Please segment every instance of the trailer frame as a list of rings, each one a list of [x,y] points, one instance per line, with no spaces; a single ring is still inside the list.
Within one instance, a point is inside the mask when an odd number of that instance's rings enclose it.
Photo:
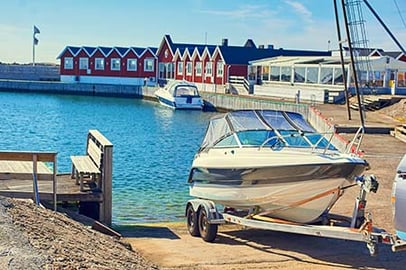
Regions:
[[[360,188],[359,196],[356,198],[352,217],[343,216],[327,213],[317,223],[307,224],[302,224],[293,222],[259,215],[255,212],[254,208],[248,211],[241,211],[225,207],[224,211],[219,211],[215,203],[210,200],[197,198],[189,200],[186,205],[185,215],[187,220],[187,226],[189,231],[192,236],[200,236],[207,242],[213,242],[217,236],[218,225],[227,224],[237,224],[245,227],[314,236],[362,242],[365,242],[371,256],[377,255],[378,249],[377,244],[386,244],[390,245],[393,252],[403,251],[406,250],[406,241],[399,238],[397,235],[391,234],[382,229],[374,227],[370,213],[365,215],[366,197],[367,193],[376,192],[378,188],[378,183],[373,175],[356,178],[356,182]],[[348,226],[342,225],[345,223],[349,224]]]

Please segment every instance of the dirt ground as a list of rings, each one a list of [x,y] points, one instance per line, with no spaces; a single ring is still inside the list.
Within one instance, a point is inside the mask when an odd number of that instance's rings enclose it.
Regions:
[[[371,257],[365,244],[361,242],[347,241],[252,229],[245,230],[236,226],[220,226],[220,231],[214,243],[206,243],[201,239],[190,236],[184,224],[158,224],[144,226],[140,225],[121,231],[127,241],[147,258],[165,269],[208,269],[212,270],[231,269],[330,269],[403,269],[406,261],[406,252],[400,253],[393,253],[388,245],[379,245],[378,256]],[[391,233],[395,232],[390,200],[392,184],[399,161],[406,153],[406,144],[387,134],[366,134],[362,144],[365,159],[370,163],[371,169],[365,173],[375,175],[380,183],[378,193],[369,194],[367,205],[367,212],[371,213],[374,225]],[[381,111],[366,112],[366,126],[374,127],[399,125],[406,115],[406,106],[403,101]],[[317,108],[324,117],[335,124],[350,126],[359,126],[359,112],[352,110],[352,120],[349,120],[345,105],[321,105]],[[359,189],[355,187],[347,191],[334,208],[332,212],[344,215],[351,216],[356,197]],[[350,140],[351,134],[341,134]],[[392,118],[391,113],[396,114],[398,119]]]

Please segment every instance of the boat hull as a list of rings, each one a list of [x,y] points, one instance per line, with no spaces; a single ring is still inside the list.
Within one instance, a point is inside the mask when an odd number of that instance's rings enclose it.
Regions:
[[[177,110],[202,110],[203,108],[203,102],[200,96],[186,96],[174,97],[169,95],[163,90],[159,93],[159,89],[155,94],[160,104]]]
[[[294,153],[279,153],[271,155],[257,150],[240,150],[240,157],[233,161],[229,154],[225,154],[221,160],[215,160],[214,156],[222,156],[217,153],[204,153],[197,156],[192,167],[189,178],[191,196],[210,200],[225,206],[240,209],[250,209],[255,208],[260,212],[265,215],[301,223],[311,223],[332,207],[342,193],[340,188],[353,182],[354,177],[361,174],[367,165],[364,160],[350,157],[320,155],[314,154],[310,155],[298,152]],[[252,168],[243,167],[244,163],[246,167],[251,153],[256,155],[256,159],[251,159]],[[221,168],[218,164],[226,165]]]

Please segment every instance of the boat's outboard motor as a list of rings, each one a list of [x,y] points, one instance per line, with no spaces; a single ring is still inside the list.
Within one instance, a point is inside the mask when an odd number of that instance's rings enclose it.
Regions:
[[[392,202],[394,206],[394,216],[395,226],[396,232],[399,238],[406,241],[406,156],[405,154],[398,166],[396,174],[393,185],[392,198]]]

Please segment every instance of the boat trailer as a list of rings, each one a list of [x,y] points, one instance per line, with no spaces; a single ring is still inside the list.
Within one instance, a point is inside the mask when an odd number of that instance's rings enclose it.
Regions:
[[[188,230],[191,235],[196,237],[200,236],[205,242],[213,242],[217,235],[218,225],[225,224],[237,224],[245,227],[308,235],[322,237],[365,242],[371,256],[377,255],[377,244],[386,244],[390,245],[393,252],[406,250],[406,241],[381,229],[373,227],[372,219],[370,214],[365,215],[366,197],[368,193],[372,192],[376,193],[379,185],[374,175],[357,177],[356,183],[360,188],[359,196],[356,199],[352,217],[343,216],[332,214],[323,215],[317,223],[307,224],[302,224],[284,220],[272,218],[255,213],[255,209],[248,211],[240,211],[225,207],[224,211],[220,212],[213,201],[202,199],[192,199],[187,202],[185,213],[186,217]]]

